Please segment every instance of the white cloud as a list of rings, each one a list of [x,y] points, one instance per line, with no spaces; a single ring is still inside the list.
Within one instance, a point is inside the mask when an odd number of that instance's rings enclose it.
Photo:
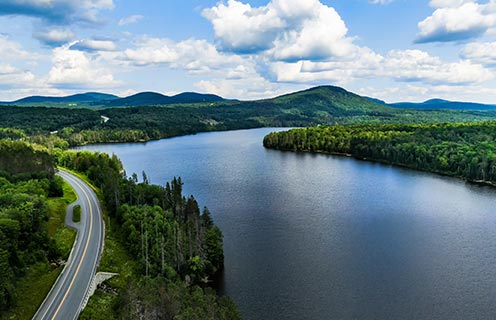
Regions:
[[[431,0],[429,4],[431,7],[436,8],[442,8],[459,7],[466,3],[470,3],[474,1],[472,0]]]
[[[127,17],[126,17],[119,20],[118,25],[121,26],[127,25],[130,24],[136,23],[144,18],[144,16],[140,15],[132,15]]]
[[[224,79],[206,80],[202,80],[194,84],[201,91],[216,94],[226,98],[241,99],[253,99],[268,98],[298,90],[300,90],[307,87],[303,85],[296,86],[289,86],[286,84],[279,84],[271,82],[260,76],[253,77],[248,77],[241,79],[230,80]]]
[[[227,4],[221,3],[214,7],[204,10],[203,14],[213,25],[216,37],[220,42],[224,50],[232,51],[238,53],[248,53],[252,54],[264,52],[272,56],[277,60],[285,60],[290,61],[324,59],[345,56],[353,50],[352,39],[346,37],[347,31],[346,25],[334,8],[327,6],[316,0],[301,1],[295,0],[272,0],[266,6],[254,7],[235,0],[229,0]]]
[[[393,50],[387,55],[384,66],[384,75],[400,81],[409,82],[421,82],[429,84],[448,85],[457,85],[481,83],[493,79],[494,75],[480,64],[475,64],[465,60],[457,62],[443,62],[440,58],[431,56],[426,52],[418,50],[409,50],[401,51]]]
[[[110,69],[106,68],[98,59],[85,52],[77,50],[71,50],[70,47],[75,43],[73,43],[54,49],[52,60],[53,65],[49,73],[47,82],[56,86],[61,86],[85,88],[90,87],[102,87],[107,88],[119,85],[120,83],[114,79],[113,75]]]
[[[337,61],[300,61],[291,63],[282,61],[274,62],[270,64],[270,68],[277,82],[305,83],[312,83],[316,84],[325,81],[344,85],[349,82],[361,78],[367,78],[380,76],[380,71],[384,58],[367,48],[358,48],[348,59]]]
[[[140,66],[159,64],[163,64],[168,65],[173,68],[179,68],[184,69],[193,74],[209,73],[216,70],[221,70],[226,73],[232,72],[241,65],[244,65],[246,59],[236,55],[221,53],[211,44],[205,40],[200,40],[190,39],[179,42],[175,42],[169,39],[142,37],[136,44],[135,48],[126,49],[120,57],[120,59],[133,65]]]
[[[32,85],[33,81],[35,80],[35,76],[30,72],[25,70],[21,70],[12,66],[8,64],[0,64],[0,84],[9,87],[15,87],[27,85]]]
[[[301,61],[288,63],[283,61],[272,62],[268,64],[273,81],[279,82],[320,84],[325,81],[342,85],[361,79],[393,79],[400,82],[415,82],[428,84],[445,85],[476,84],[493,79],[494,75],[480,64],[465,60],[454,62],[444,62],[438,57],[431,56],[426,52],[418,50],[393,50],[384,57],[367,48],[361,48],[347,60],[322,62],[316,61]]]
[[[37,39],[46,44],[52,46],[58,46],[74,40],[75,34],[71,30],[64,28],[50,28],[49,30],[41,31],[34,33],[34,35]]]
[[[434,42],[444,42],[465,40],[478,37],[482,35],[496,25],[496,0],[491,0],[485,4],[480,4],[474,1],[458,0],[433,0],[429,4],[436,9],[433,14],[422,21],[418,24],[419,32],[416,39],[417,43]]]
[[[33,58],[37,57],[37,54],[31,53],[24,50],[20,44],[16,42],[11,40],[7,35],[0,34],[0,56],[3,62],[7,60],[17,60],[22,59]]]
[[[488,42],[482,43],[480,42],[468,43],[461,52],[460,55],[462,58],[467,59],[476,63],[479,63],[493,67],[496,66],[496,42]]]

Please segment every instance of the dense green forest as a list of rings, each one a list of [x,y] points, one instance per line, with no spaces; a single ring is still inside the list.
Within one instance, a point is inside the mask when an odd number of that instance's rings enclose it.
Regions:
[[[118,288],[120,292],[118,297],[110,295],[113,300],[113,308],[119,319],[140,319],[144,318],[175,319],[240,319],[239,314],[234,303],[227,297],[218,298],[209,285],[223,266],[222,232],[213,222],[211,215],[206,207],[202,211],[193,196],[185,197],[182,192],[182,183],[180,177],[162,186],[149,184],[146,176],[143,172],[143,182],[139,183],[136,173],[129,178],[125,178],[121,163],[116,157],[98,153],[82,152],[77,153],[68,151],[58,155],[59,164],[85,174],[101,191],[104,203],[111,220],[112,232],[116,233],[121,243],[136,263],[133,273],[127,277],[124,287]],[[90,306],[82,315],[83,319],[104,319],[107,315],[102,315]]]
[[[73,146],[89,143],[114,142],[136,142],[208,131],[230,130],[272,126],[305,127],[319,125],[338,125],[392,123],[431,123],[473,121],[482,121],[496,118],[496,111],[416,110],[406,110],[391,108],[354,94],[337,87],[326,86],[311,89],[271,99],[255,101],[232,101],[211,103],[156,106],[145,106],[122,108],[84,109],[0,106],[0,127],[18,130],[0,133],[0,135],[26,135],[40,143],[44,139],[52,139],[59,138]],[[110,118],[106,122],[100,116]]]
[[[26,143],[0,140],[0,285],[0,315],[5,311],[17,305],[18,292],[17,283],[28,271],[34,265],[40,263],[46,265],[62,257],[62,253],[55,241],[49,237],[48,228],[49,209],[48,198],[61,197],[63,194],[61,178],[54,176],[54,161],[47,151],[40,148],[36,149]]]
[[[496,121],[479,123],[433,124],[401,125],[368,125],[327,127],[323,126],[304,129],[296,129],[285,132],[271,133],[264,138],[264,147],[282,150],[320,152],[348,155],[358,158],[405,166],[415,169],[445,174],[464,178],[468,180],[484,182],[496,185]]]
[[[63,196],[62,179],[54,174],[56,163],[86,175],[94,185],[100,188],[104,206],[112,222],[110,232],[118,236],[118,245],[123,247],[130,261],[114,261],[116,265],[129,264],[133,266],[128,274],[123,275],[116,286],[117,294],[111,294],[112,310],[110,317],[122,319],[160,318],[167,319],[240,319],[239,314],[234,303],[227,297],[219,298],[210,287],[214,278],[223,268],[222,232],[214,223],[207,208],[201,210],[193,196],[185,197],[182,193],[182,183],[180,177],[163,186],[151,185],[143,173],[143,182],[139,183],[136,174],[126,179],[121,163],[115,156],[86,152],[77,153],[8,139],[0,141],[0,271],[0,318],[17,304],[17,285],[35,264],[45,264],[45,273],[51,270],[50,264],[67,256],[69,248],[64,248],[49,232],[50,205],[49,199]],[[85,319],[108,319],[109,315],[89,306],[81,316]],[[16,131],[5,130],[10,135]]]

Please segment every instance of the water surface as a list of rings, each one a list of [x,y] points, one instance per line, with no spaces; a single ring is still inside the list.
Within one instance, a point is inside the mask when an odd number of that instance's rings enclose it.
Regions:
[[[236,300],[245,320],[291,319],[494,319],[496,314],[496,191],[491,188],[467,184],[460,180],[341,157],[283,152],[263,149],[262,136],[277,129],[260,129],[207,133],[138,144],[118,144],[90,146],[83,148],[118,154],[128,173],[145,171],[152,183],[162,184],[176,176],[182,177],[186,194],[193,194],[202,206],[207,205],[224,234],[225,268],[222,291]]]

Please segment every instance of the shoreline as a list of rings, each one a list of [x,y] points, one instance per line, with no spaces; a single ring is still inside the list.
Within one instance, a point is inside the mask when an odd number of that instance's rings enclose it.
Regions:
[[[266,149],[279,151],[284,152],[300,153],[313,154],[320,154],[327,155],[350,158],[352,159],[374,163],[382,164],[410,170],[420,172],[427,173],[453,178],[464,181],[471,184],[482,186],[487,186],[491,187],[496,188],[496,183],[491,181],[479,180],[470,179],[465,177],[440,171],[424,170],[403,164],[399,163],[394,163],[386,161],[369,158],[359,157],[346,153],[322,151],[299,150],[289,149],[285,149],[273,148],[264,146]]]

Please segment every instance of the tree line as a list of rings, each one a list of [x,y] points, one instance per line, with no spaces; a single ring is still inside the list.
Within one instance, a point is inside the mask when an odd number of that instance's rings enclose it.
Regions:
[[[193,196],[185,197],[182,191],[183,184],[180,178],[176,178],[162,186],[150,184],[145,172],[140,183],[136,173],[127,178],[118,157],[100,153],[67,151],[58,155],[58,163],[68,168],[84,173],[101,191],[105,206],[112,220],[112,225],[120,235],[121,241],[138,265],[135,275],[129,278],[127,287],[122,289],[116,308],[120,318],[127,319],[155,318],[162,319],[236,319],[240,317],[235,305],[229,298],[218,298],[209,285],[223,266],[222,232],[214,223],[208,208],[201,209]],[[157,300],[157,294],[163,297]]]
[[[40,147],[35,148],[28,143],[0,140],[0,279],[0,314],[17,304],[17,281],[24,276],[29,268],[38,263],[47,264],[61,257],[61,253],[54,240],[49,237],[47,228],[48,214],[47,198],[52,197],[59,197],[63,195],[61,178],[54,176],[54,160],[47,151]]]
[[[323,126],[304,129],[296,129],[285,132],[271,133],[264,138],[264,146],[268,148],[293,151],[320,152],[350,155],[357,158],[405,166],[415,169],[440,173],[464,178],[470,180],[496,184],[496,121],[488,122],[440,124],[380,125],[338,126],[331,127]]]

